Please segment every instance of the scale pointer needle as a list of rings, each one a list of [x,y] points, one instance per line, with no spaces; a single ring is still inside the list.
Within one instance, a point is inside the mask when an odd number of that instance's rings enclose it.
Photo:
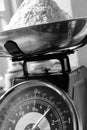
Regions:
[[[35,129],[39,124],[42,120],[47,114],[50,110],[50,107],[48,107],[48,108],[38,121],[36,123],[33,127],[32,130],[36,130]]]

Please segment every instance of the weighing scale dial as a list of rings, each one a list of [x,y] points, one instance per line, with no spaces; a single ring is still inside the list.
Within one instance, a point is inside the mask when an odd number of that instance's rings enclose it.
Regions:
[[[66,93],[55,87],[55,86],[45,82],[34,80],[29,80],[31,81],[26,81],[19,84],[12,88],[1,98],[0,103],[0,130],[79,130],[81,129],[80,122],[78,115],[74,106],[71,100]]]

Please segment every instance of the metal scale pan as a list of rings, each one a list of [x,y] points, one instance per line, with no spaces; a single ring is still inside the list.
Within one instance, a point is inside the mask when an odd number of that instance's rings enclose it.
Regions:
[[[67,50],[73,50],[86,44],[87,24],[87,18],[78,18],[74,19],[51,23],[44,24],[32,26],[15,29],[4,31],[0,32],[0,56],[4,56],[17,57],[22,58],[28,56],[33,56],[37,55],[39,56],[42,54],[51,54],[56,53],[54,52],[61,54],[59,53],[67,52]]]

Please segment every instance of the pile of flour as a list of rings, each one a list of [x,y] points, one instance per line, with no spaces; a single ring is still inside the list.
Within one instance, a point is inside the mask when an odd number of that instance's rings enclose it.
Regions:
[[[8,29],[13,29],[17,28],[30,26],[33,25],[48,23],[59,21],[65,20],[69,19],[69,15],[64,11],[61,9],[60,8],[54,0],[24,0],[23,2],[17,10],[16,12],[11,19],[7,27],[5,28]]]

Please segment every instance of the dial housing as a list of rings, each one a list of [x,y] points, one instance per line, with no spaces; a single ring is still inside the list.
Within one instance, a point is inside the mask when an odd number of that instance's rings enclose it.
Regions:
[[[1,98],[0,103],[0,130],[43,130],[81,130],[81,124],[80,119],[75,108],[73,103],[67,94],[63,91],[62,91],[52,84],[43,81],[37,80],[30,80],[21,83],[12,88]]]

